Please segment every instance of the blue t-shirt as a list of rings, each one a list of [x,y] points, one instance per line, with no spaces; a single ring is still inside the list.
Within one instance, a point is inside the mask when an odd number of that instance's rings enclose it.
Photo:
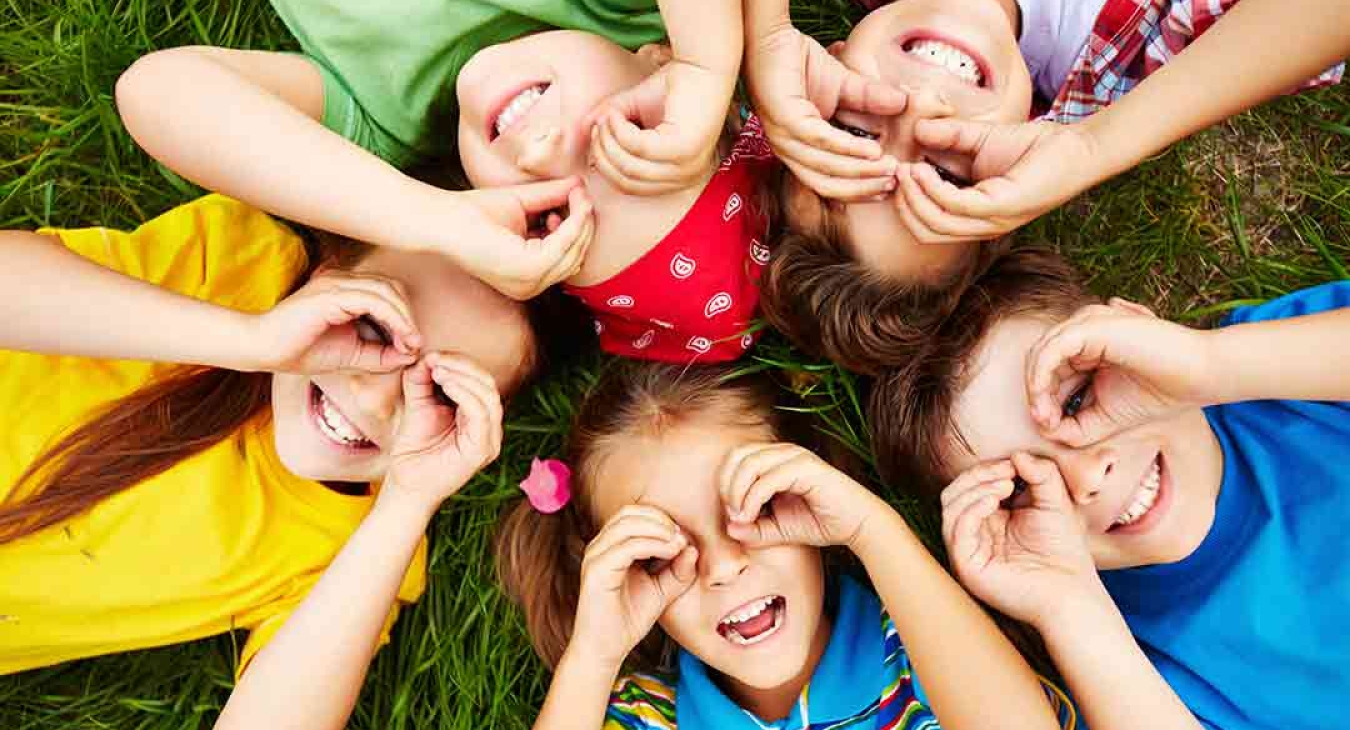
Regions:
[[[678,677],[633,673],[620,678],[611,696],[605,724],[606,730],[689,730],[709,728],[720,730],[826,730],[832,728],[874,728],[878,730],[941,730],[923,693],[892,621],[874,592],[845,576],[840,580],[838,609],[833,619],[831,638],[809,682],[788,717],[773,721],[764,721],[738,705],[719,688],[706,665],[687,651],[679,651]],[[1059,689],[1043,680],[1046,693],[1065,730],[1079,729],[1076,710]]]
[[[1102,572],[1103,580],[1147,654],[1169,683],[1205,726],[1225,730],[1256,728],[1308,730],[1350,725],[1350,467],[1350,402],[1254,401],[1207,408],[1205,413],[1223,451],[1223,475],[1213,528],[1195,552],[1178,563]],[[1231,313],[1223,325],[1287,318],[1350,306],[1349,281],[1324,285]],[[1345,362],[1327,362],[1327,368],[1346,368]]]

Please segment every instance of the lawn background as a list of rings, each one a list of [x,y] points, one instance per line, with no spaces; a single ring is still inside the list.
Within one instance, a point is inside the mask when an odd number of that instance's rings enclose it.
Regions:
[[[1350,274],[1350,89],[1344,86],[1281,100],[1200,134],[1029,226],[1020,236],[1055,243],[1085,269],[1095,290],[1147,302],[1167,315],[1205,324],[1229,308]],[[264,0],[0,0],[0,228],[105,225],[131,227],[201,193],[137,149],[118,121],[112,91],[119,72],[148,50],[187,44],[207,44],[256,49],[292,49],[292,39]],[[576,396],[594,379],[592,369],[576,368],[519,401],[511,417],[504,458],[443,508],[433,527],[429,591],[420,603],[404,613],[390,645],[380,652],[351,723],[352,728],[527,728],[546,688],[546,678],[530,652],[517,617],[492,584],[489,538],[495,516],[511,499],[532,455],[557,450]],[[228,695],[242,634],[82,662],[0,678],[0,730],[72,728],[196,728],[210,725]],[[745,367],[777,369],[812,402],[822,428],[864,451],[855,381],[826,365],[810,362],[771,337]],[[827,42],[847,35],[853,16],[848,0],[793,0],[797,24]],[[908,504],[900,505],[929,537],[932,523]]]

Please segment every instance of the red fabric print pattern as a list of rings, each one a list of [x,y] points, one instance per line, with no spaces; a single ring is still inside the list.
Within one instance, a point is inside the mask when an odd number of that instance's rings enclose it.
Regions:
[[[757,313],[759,295],[758,280],[770,253],[762,242],[768,223],[754,205],[756,191],[776,162],[757,117],[751,116],[732,149],[688,213],[662,241],[626,269],[603,283],[586,287],[565,287],[568,293],[581,299],[592,312],[602,349],[611,354],[639,359],[682,363],[696,361],[707,363],[736,360],[753,345],[758,335],[747,332]]]

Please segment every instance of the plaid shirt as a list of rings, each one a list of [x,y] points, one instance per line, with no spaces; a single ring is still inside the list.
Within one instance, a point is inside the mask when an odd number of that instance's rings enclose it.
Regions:
[[[1114,102],[1179,53],[1193,40],[1211,27],[1237,0],[1107,0],[1087,42],[1049,109],[1040,119],[1066,123],[1079,121]],[[1340,82],[1344,68],[1344,63],[1336,65],[1301,85],[1296,91],[1330,85]]]
[[[1237,0],[1106,0],[1088,40],[1055,98],[1040,119],[1064,123],[1078,122],[1114,102],[1179,53],[1193,40],[1211,27]],[[1336,65],[1300,86],[1296,91],[1335,84],[1341,80],[1344,63]],[[854,0],[869,13],[893,0]]]

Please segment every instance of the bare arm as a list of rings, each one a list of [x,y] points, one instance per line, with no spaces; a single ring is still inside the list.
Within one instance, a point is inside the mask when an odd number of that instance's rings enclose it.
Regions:
[[[0,323],[0,348],[41,353],[206,365],[242,370],[258,369],[260,362],[249,351],[249,315],[171,291],[106,268],[73,252],[49,236],[23,231],[0,231]]]
[[[1098,181],[1132,167],[1176,141],[1291,89],[1350,55],[1350,24],[1345,20],[1350,10],[1350,0],[1245,0],[1226,12],[1208,31],[1110,107],[1083,122],[1100,143],[1105,167],[1098,171]]]
[[[428,209],[448,193],[416,181],[319,123],[323,110],[322,78],[310,60],[290,54],[185,46],[153,53],[138,60],[119,79],[116,90],[118,109],[129,132],[150,155],[192,181],[290,219],[372,243],[412,249],[428,247]]]
[[[874,518],[868,521],[853,546],[878,591],[914,665],[925,692],[944,728],[955,730],[974,728],[1054,728],[1059,726],[1036,675],[995,623],[937,562],[893,509],[877,498]]]

